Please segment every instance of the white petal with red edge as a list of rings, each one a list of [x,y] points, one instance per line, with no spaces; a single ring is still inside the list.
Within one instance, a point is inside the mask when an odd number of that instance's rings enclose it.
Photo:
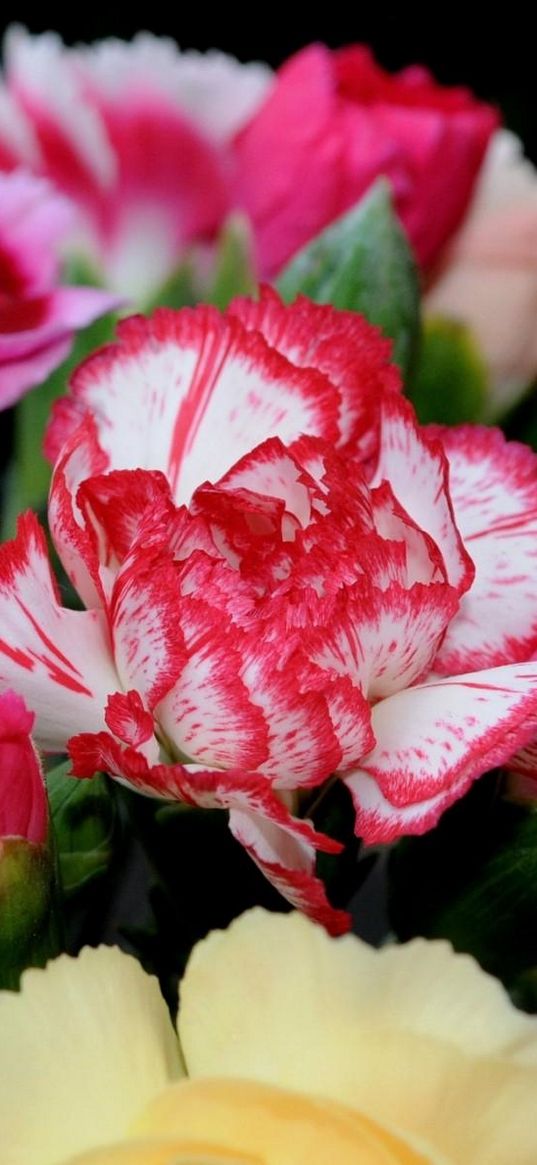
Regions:
[[[332,441],[337,437],[337,392],[320,372],[295,368],[269,347],[259,333],[247,333],[238,320],[223,317],[209,307],[175,312],[161,308],[149,321],[136,316],[119,324],[119,342],[91,356],[72,377],[70,403],[63,402],[49,428],[48,447],[57,448],[55,430],[59,425],[62,441],[79,421],[81,410],[94,413],[100,442],[114,469],[137,467],[162,470],[170,481],[175,500],[188,500],[197,486],[207,480],[215,481],[244,454],[270,436],[279,435],[284,442],[292,442],[304,431],[317,433]]]
[[[110,603],[110,617],[116,666],[124,688],[137,690],[143,697],[150,711],[171,690],[185,661],[185,647],[179,624],[179,586],[177,572],[170,555],[165,551],[137,548],[126,561],[116,579]]]
[[[414,683],[429,670],[446,627],[458,608],[457,593],[445,584],[415,585],[407,590],[395,583],[382,592],[364,578],[345,590],[337,602],[325,629],[317,631],[308,650],[318,667],[334,669],[339,675],[348,675],[370,701],[388,697]]]
[[[376,781],[361,770],[354,780],[346,782],[350,788],[356,813],[356,834],[368,845],[388,844],[406,835],[421,835],[434,827],[446,809],[466,793],[470,782],[465,778],[457,782],[450,788],[429,799],[402,807],[395,807],[382,793]]]
[[[240,298],[232,302],[229,311],[240,319],[249,330],[260,330],[269,343],[296,365],[318,369],[325,374],[340,392],[338,445],[342,446],[352,442],[364,458],[376,452],[380,401],[385,392],[402,392],[400,370],[391,362],[392,344],[378,329],[357,313],[338,310],[329,305],[320,305],[300,296],[292,305],[284,305],[273,288],[263,286],[258,300]]]
[[[79,731],[97,731],[104,726],[104,711],[108,695],[118,687],[117,674],[113,665],[104,614],[99,611],[77,612],[61,608],[49,566],[44,536],[32,513],[20,518],[16,539],[0,547],[0,683],[3,689],[12,688],[23,696],[31,710],[36,713],[36,741],[42,748],[62,752],[69,737]]]
[[[450,464],[450,491],[457,523],[476,570],[474,582],[462,599],[459,613],[450,626],[435,665],[435,671],[441,674],[458,674],[467,668],[490,667],[525,659],[534,654],[537,645],[537,456],[532,450],[516,442],[507,442],[501,431],[477,426],[463,426],[436,431],[445,449]]]
[[[50,531],[58,554],[67,574],[84,603],[86,607],[100,607],[103,602],[103,591],[99,574],[96,540],[85,526],[84,520],[76,501],[77,490],[81,482],[106,468],[107,459],[98,443],[93,419],[89,415],[68,439],[54,468],[49,495],[48,518]]]
[[[268,757],[268,726],[262,711],[257,707],[241,677],[242,658],[241,647],[244,636],[225,614],[197,598],[183,598],[177,609],[177,634],[182,636],[184,644],[184,663],[173,689],[161,702],[155,713],[162,728],[181,756],[205,765],[226,768],[256,769]]]
[[[323,882],[314,873],[316,848],[325,848],[293,833],[293,818],[287,828],[264,817],[239,809],[231,808],[229,821],[230,829],[235,838],[240,842],[269,881],[295,908],[321,924],[333,935],[345,934],[351,927],[351,917],[348,912],[332,907],[327,898]]]
[[[474,779],[505,761],[535,735],[537,730],[537,663],[527,663],[472,673],[411,688],[379,702],[372,711],[372,724],[377,743],[375,749],[361,761],[360,769],[344,778],[359,810],[363,776],[367,776],[368,805],[371,801],[371,779],[378,785],[382,795],[392,806],[394,829],[398,828],[398,814],[438,797],[438,810],[432,824],[446,807],[459,797]],[[403,812],[399,833],[406,832]]]
[[[380,485],[384,480],[389,482],[397,499],[420,529],[430,535],[442,554],[447,572],[448,581],[462,593],[470,587],[473,577],[473,568],[470,556],[466,551],[455,521],[449,489],[449,476],[447,459],[439,442],[426,435],[426,431],[418,426],[411,404],[392,393],[382,403],[380,451],[372,486]]]

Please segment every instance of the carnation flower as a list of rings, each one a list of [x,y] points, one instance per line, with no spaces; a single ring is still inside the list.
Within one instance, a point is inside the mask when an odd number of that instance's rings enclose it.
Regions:
[[[269,274],[276,272],[289,257],[330,222],[359,200],[379,175],[389,179],[397,208],[421,267],[429,267],[463,218],[479,173],[487,145],[498,119],[496,112],[463,89],[440,87],[425,69],[415,66],[391,77],[377,64],[368,48],[356,44],[333,52],[320,44],[306,47],[284,64],[260,108],[238,135],[236,149],[239,169],[237,181],[238,199],[251,217],[259,250],[261,270]]]
[[[269,1165],[323,1164],[331,1158],[346,1165],[428,1165],[471,1160],[473,1165],[533,1165],[537,1148],[533,1110],[536,1082],[536,1019],[517,1012],[500,986],[468,957],[455,954],[446,943],[420,940],[377,952],[352,936],[335,941],[297,914],[285,917],[256,910],[235,921],[227,932],[215,932],[195,948],[181,986],[177,1036],[155,982],[131,957],[111,948],[87,949],[75,960],[63,956],[43,970],[25,973],[21,994],[0,993],[0,1108],[4,1165],[164,1165],[168,1163],[262,1161]]]
[[[9,29],[5,43],[5,86],[0,95],[0,166],[9,169],[22,161],[47,177],[71,199],[78,212],[70,248],[84,253],[108,287],[137,302],[148,303],[181,262],[189,245],[211,243],[230,209],[232,172],[231,141],[262,98],[271,72],[262,65],[242,65],[221,53],[180,53],[173,41],[141,33],[130,44],[111,39],[90,47],[65,48],[55,33],[33,37],[17,26]]]
[[[51,579],[43,537],[32,515],[21,518],[17,540],[0,548],[0,598],[3,633],[0,682],[19,689],[37,715],[36,738],[43,748],[69,751],[79,777],[101,768],[146,793],[229,810],[230,829],[274,884],[294,903],[336,931],[348,925],[347,915],[332,910],[313,870],[315,850],[339,847],[295,814],[299,796],[337,773],[350,788],[357,812],[357,831],[371,843],[430,828],[476,777],[526,744],[535,732],[537,709],[537,611],[533,586],[537,480],[535,455],[491,430],[466,428],[430,433],[418,427],[380,334],[359,317],[300,300],[288,309],[268,290],[259,304],[238,300],[224,317],[208,307],[123,321],[117,343],[94,354],[74,375],[70,396],[57,405],[47,444],[57,453],[48,514],[54,543],[87,611],[64,610]]]
[[[69,228],[72,216],[69,203],[55,192],[49,183],[18,170],[10,175],[0,175],[0,409],[10,406],[29,389],[41,382],[69,353],[76,330],[117,306],[118,300],[105,292],[86,287],[59,287],[60,246]]]

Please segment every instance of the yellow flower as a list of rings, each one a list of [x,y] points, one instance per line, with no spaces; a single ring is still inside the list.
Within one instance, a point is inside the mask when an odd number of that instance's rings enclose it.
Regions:
[[[376,951],[351,936],[333,940],[302,915],[271,915],[256,909],[235,922],[226,932],[215,932],[195,948],[182,983],[178,1041],[155,982],[131,958],[112,948],[86,949],[77,960],[63,956],[43,970],[26,971],[20,995],[0,992],[0,1156],[2,1165],[312,1165],[534,1165],[537,1160],[537,1020],[517,1012],[500,987],[468,957],[454,954],[446,943],[420,941]]]

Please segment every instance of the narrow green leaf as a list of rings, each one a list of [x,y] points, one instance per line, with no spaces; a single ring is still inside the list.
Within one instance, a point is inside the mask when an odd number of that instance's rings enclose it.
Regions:
[[[432,317],[425,322],[415,368],[408,394],[422,423],[435,422],[448,425],[484,419],[487,403],[488,372],[478,347],[469,329],[457,322],[439,317]]]
[[[419,284],[417,271],[406,236],[393,210],[390,189],[385,181],[380,180],[358,204],[326,229],[293,258],[280,276],[277,285],[284,299],[290,303],[300,293],[320,303],[330,303],[337,308],[358,311],[382,329],[394,342],[394,358],[406,374],[410,369],[419,332]]]

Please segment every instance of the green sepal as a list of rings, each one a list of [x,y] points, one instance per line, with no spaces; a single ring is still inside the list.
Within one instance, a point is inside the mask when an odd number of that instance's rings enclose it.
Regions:
[[[290,303],[300,293],[319,303],[331,304],[336,308],[356,311],[381,328],[394,342],[394,358],[406,375],[410,370],[419,333],[419,283],[417,269],[405,234],[393,210],[390,188],[384,180],[379,180],[360,202],[304,247],[288,264],[276,282],[283,299]]]
[[[119,826],[116,801],[111,791],[109,779],[100,773],[89,780],[81,780],[68,776],[70,762],[64,762],[45,774],[64,896],[68,898],[77,894],[96,879],[101,879],[108,873],[114,857]]]
[[[20,974],[30,966],[42,966],[62,950],[62,932],[58,904],[56,869],[53,852],[49,846],[35,844],[21,838],[6,838],[0,841],[0,988],[16,990],[19,986]]]
[[[229,216],[221,231],[218,242],[213,283],[203,299],[221,310],[226,309],[233,298],[239,295],[255,295],[257,290],[257,282],[255,270],[254,245],[253,236],[248,219],[240,213],[235,213]]]
[[[166,307],[176,310],[194,305],[199,301],[200,295],[197,285],[194,260],[188,256],[175,270],[150,299],[144,308],[144,314],[150,314],[159,307]]]
[[[461,323],[441,317],[431,317],[425,321],[414,372],[408,392],[421,423],[434,422],[447,425],[483,420],[487,410],[488,372],[479,348],[470,330]]]

